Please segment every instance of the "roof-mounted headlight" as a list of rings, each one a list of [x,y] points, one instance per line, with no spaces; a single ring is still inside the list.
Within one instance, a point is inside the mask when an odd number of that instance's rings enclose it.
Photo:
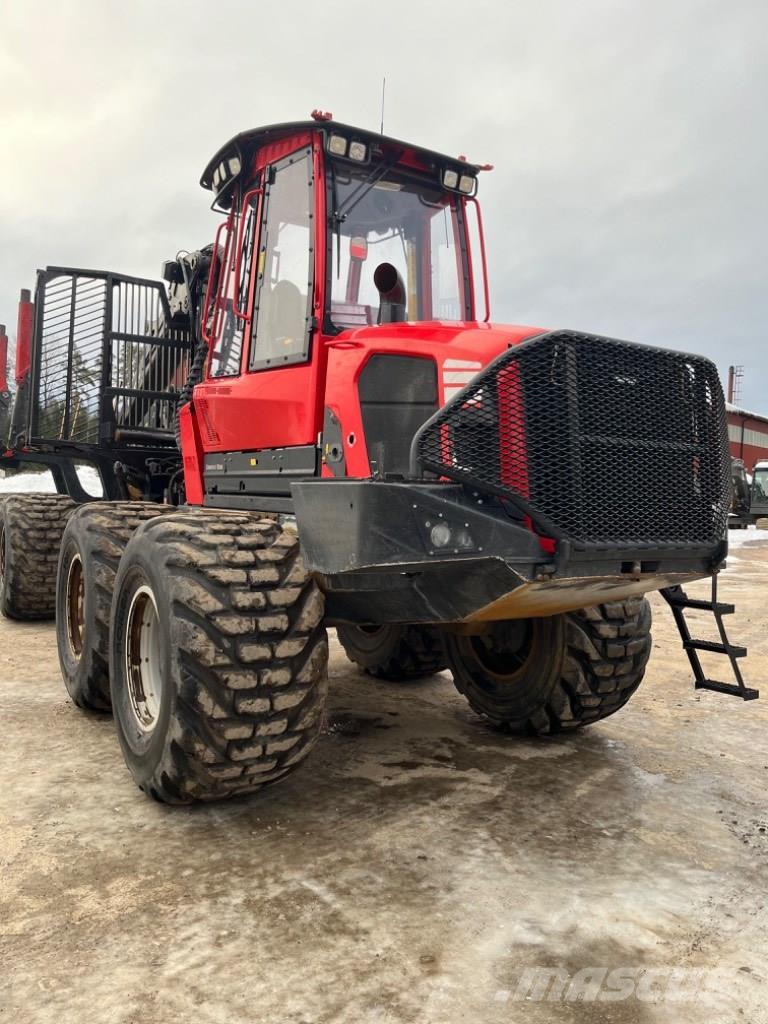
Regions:
[[[328,149],[331,154],[343,157],[347,155],[347,151],[348,143],[346,137],[336,134],[330,134],[328,141]]]
[[[359,141],[352,141],[349,146],[349,159],[359,162],[364,162],[367,157],[367,146],[363,143]]]
[[[328,153],[335,157],[352,161],[362,164],[369,162],[370,148],[367,143],[357,139],[351,139],[336,132],[330,132],[326,138],[326,149]]]
[[[212,175],[212,183],[214,192],[219,193],[240,173],[242,165],[239,156],[232,156],[222,160],[214,169]]]
[[[459,168],[454,167],[442,169],[441,179],[443,187],[452,191],[457,191],[465,195],[472,195],[476,192],[477,180],[473,174],[465,173]]]

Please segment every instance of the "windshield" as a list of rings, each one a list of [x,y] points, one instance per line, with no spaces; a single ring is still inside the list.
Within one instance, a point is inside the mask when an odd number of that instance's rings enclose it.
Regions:
[[[764,468],[756,468],[754,472],[753,481],[753,493],[756,498],[763,500],[768,498],[768,467]]]
[[[332,211],[338,212],[329,219],[332,246],[330,311],[332,322],[341,329],[379,323],[381,312],[380,294],[374,283],[374,273],[383,264],[390,264],[397,272],[402,283],[402,301],[398,306],[401,315],[388,317],[410,321],[439,319],[456,321],[469,318],[462,251],[463,223],[456,196],[388,171],[381,177],[375,170],[338,165],[333,166]]]

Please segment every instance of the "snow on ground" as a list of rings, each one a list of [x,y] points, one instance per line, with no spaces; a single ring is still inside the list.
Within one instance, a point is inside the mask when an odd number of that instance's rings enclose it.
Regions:
[[[46,471],[41,473],[29,473],[8,475],[0,479],[0,493],[55,492],[56,488],[50,472]]]
[[[754,526],[750,526],[742,530],[729,530],[729,549],[732,550],[739,548],[749,543],[768,540],[768,529],[759,529]]]
[[[0,493],[27,493],[36,492],[55,493],[56,489],[53,478],[49,470],[38,473],[22,473],[4,476],[0,475]],[[100,478],[97,471],[93,468],[88,466],[77,466],[77,473],[81,484],[88,494],[94,497],[102,496],[103,490]]]

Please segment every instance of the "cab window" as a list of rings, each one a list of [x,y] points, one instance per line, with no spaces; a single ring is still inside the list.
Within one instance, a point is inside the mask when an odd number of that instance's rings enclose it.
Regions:
[[[336,212],[331,218],[331,247],[330,316],[336,327],[343,328],[378,323],[380,309],[380,294],[374,282],[375,271],[383,264],[389,264],[397,272],[405,298],[403,319],[410,321],[438,319],[461,320],[468,317],[469,311],[462,240],[464,231],[462,213],[457,197],[428,183],[407,177],[392,169],[383,177],[374,178],[364,169],[354,169],[340,163],[332,167],[332,193],[330,201]]]
[[[311,151],[303,150],[273,166],[267,178],[258,258],[253,336],[249,368],[256,369],[304,361],[308,357],[312,293],[312,236],[311,232],[312,176]]]

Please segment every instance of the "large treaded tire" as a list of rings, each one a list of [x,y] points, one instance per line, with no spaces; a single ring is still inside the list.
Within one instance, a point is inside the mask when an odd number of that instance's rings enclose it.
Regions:
[[[56,606],[56,577],[60,546],[67,520],[76,507],[75,502],[66,495],[39,493],[5,495],[0,502],[0,612],[8,618],[23,620],[37,620],[54,618]]]
[[[446,634],[446,649],[456,685],[475,711],[513,732],[525,732],[542,735],[570,730],[605,719],[625,705],[642,681],[651,648],[651,609],[646,598],[632,598],[624,601],[608,603],[563,615],[527,620],[535,632],[530,656],[507,678],[487,671],[472,650],[472,638]]]
[[[339,625],[336,630],[339,641],[349,659],[371,676],[388,681],[408,681],[433,675],[447,668],[447,663],[441,634],[434,627],[409,625],[393,625],[387,624],[370,629],[351,625]]]
[[[128,542],[117,576],[111,616],[110,671],[115,722],[126,762],[139,788],[159,801],[178,804],[227,798],[256,790],[287,775],[306,757],[319,735],[326,696],[328,650],[322,594],[303,566],[297,537],[273,522],[240,512],[195,511],[165,515],[142,525]]]
[[[62,676],[68,693],[76,706],[87,710],[107,711],[111,709],[109,674],[109,635],[110,613],[115,580],[120,560],[130,537],[143,522],[176,509],[155,503],[135,502],[95,502],[78,508],[69,518],[62,538],[57,581],[57,645]],[[80,623],[73,621],[79,580]]]

